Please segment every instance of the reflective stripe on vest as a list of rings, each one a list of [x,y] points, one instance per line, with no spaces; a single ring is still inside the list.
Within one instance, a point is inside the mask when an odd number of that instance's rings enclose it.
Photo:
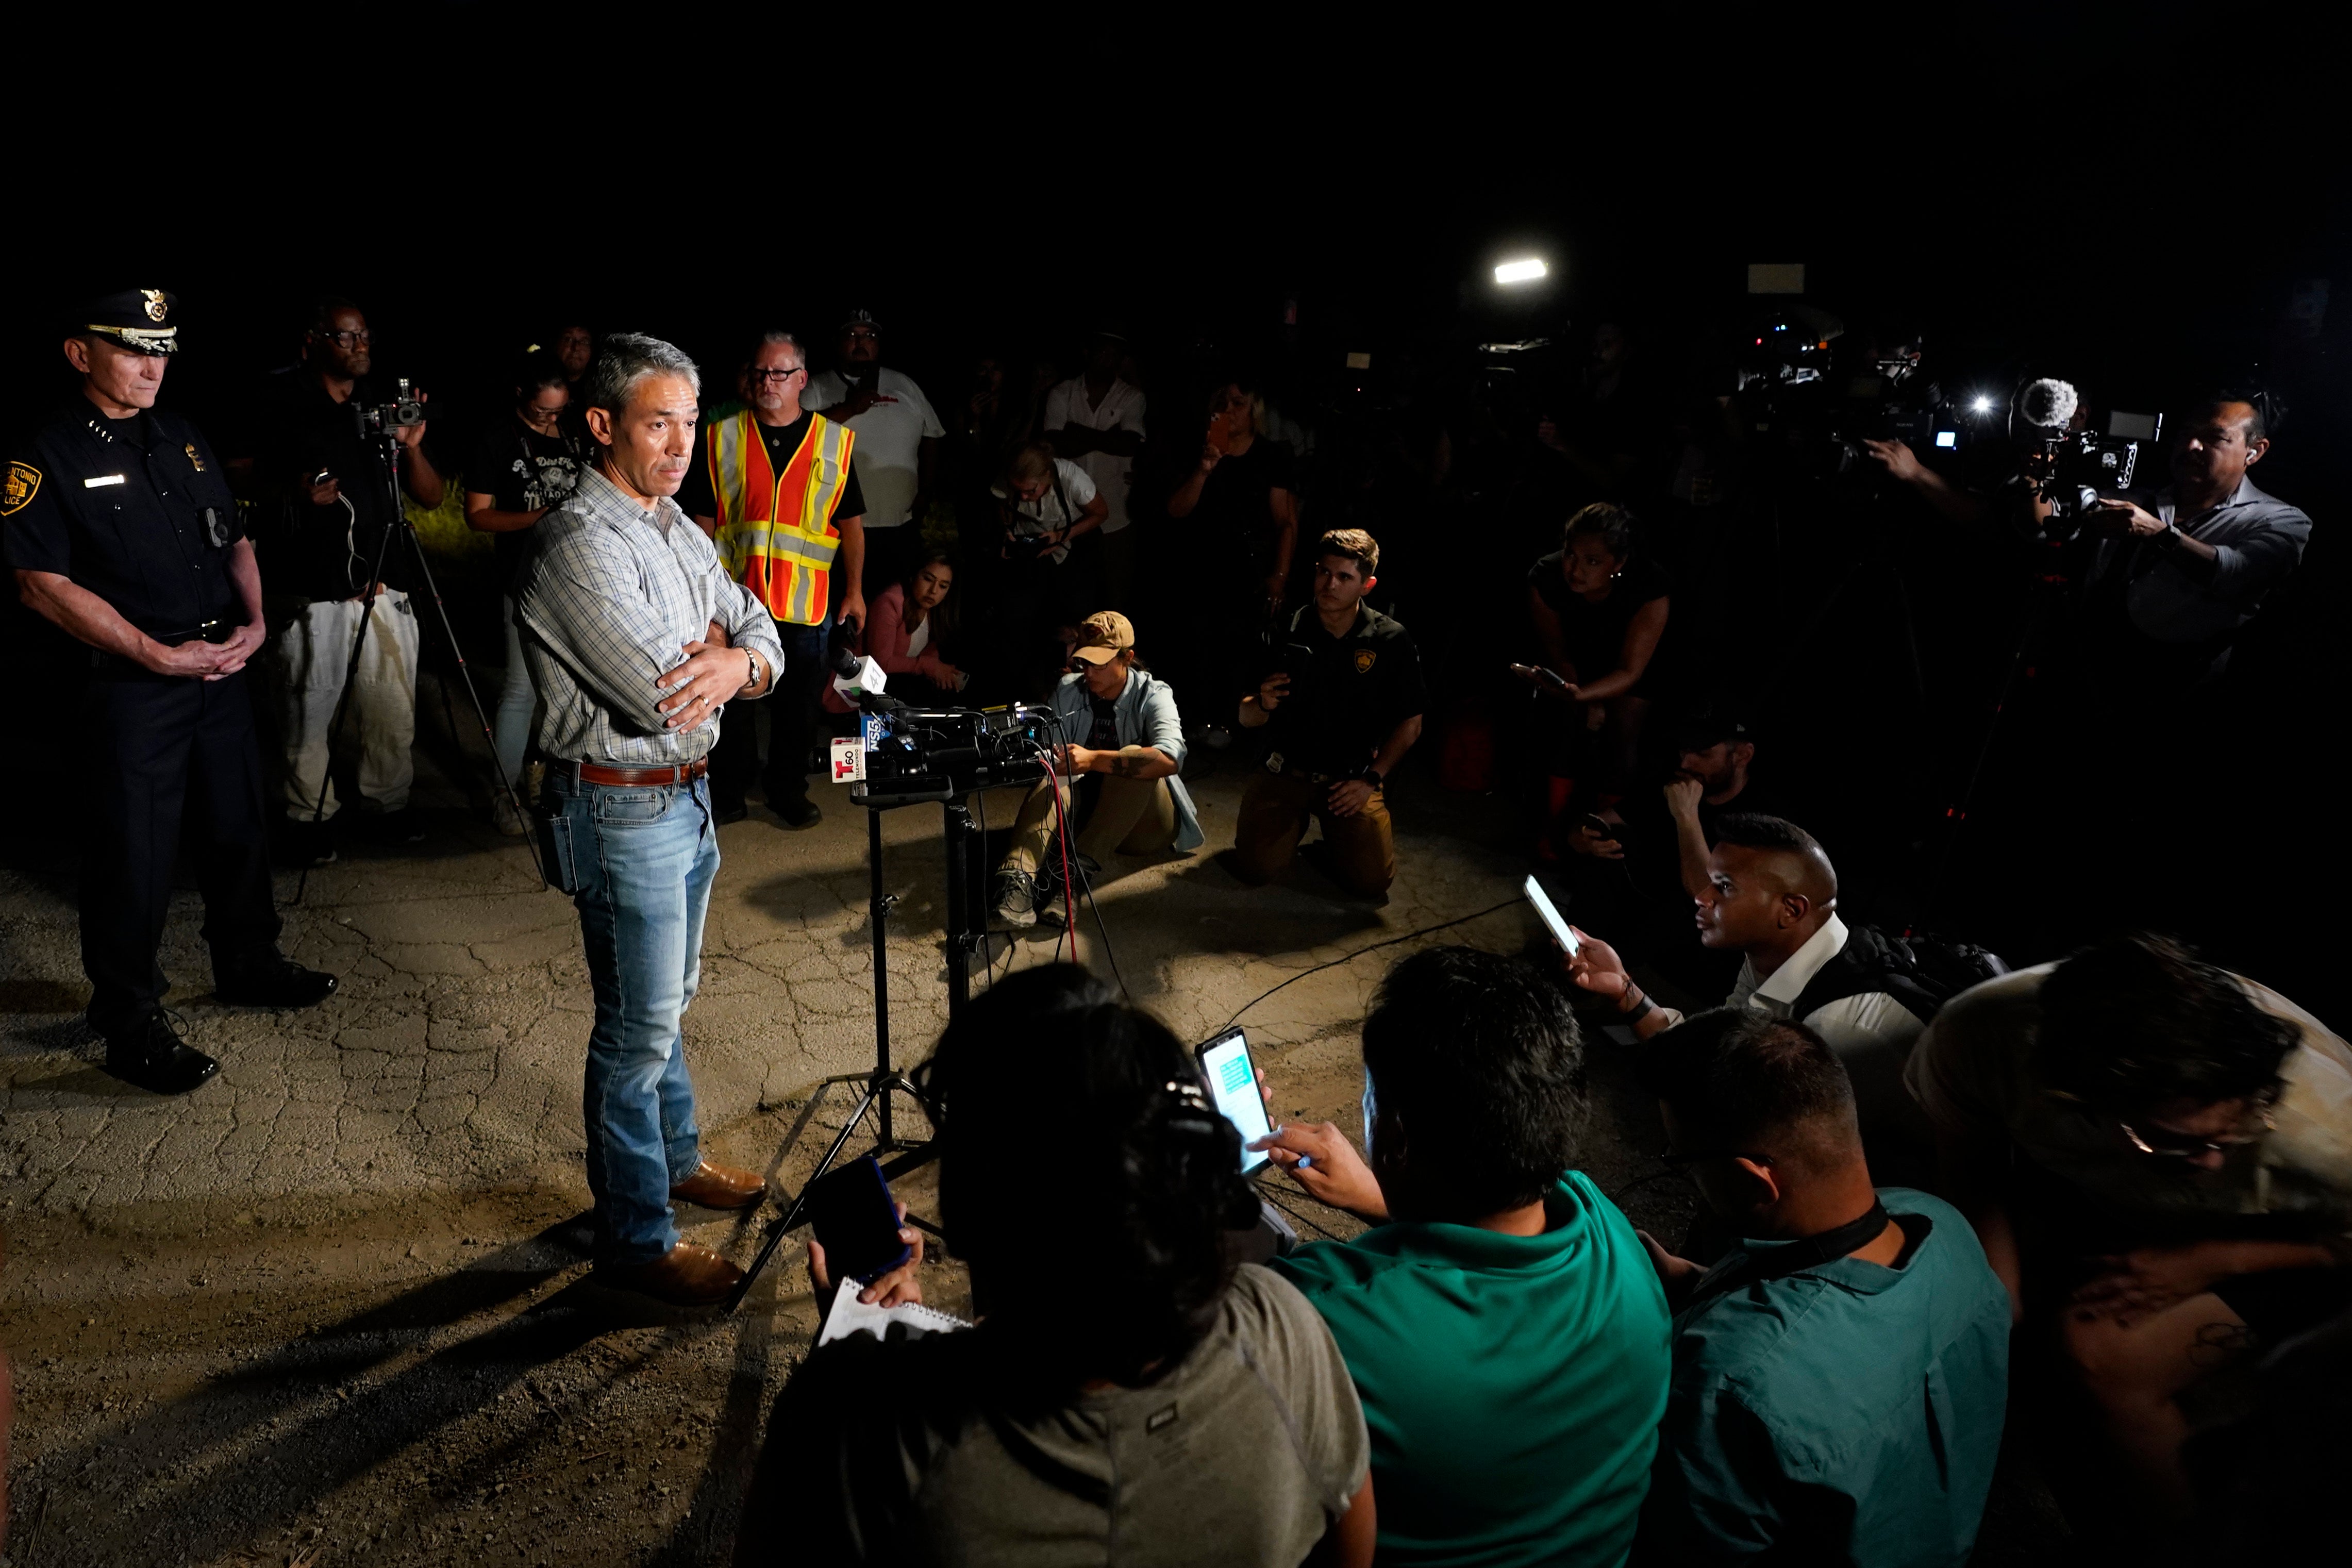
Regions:
[[[819,415],[811,416],[811,428],[781,474],[775,472],[753,415],[749,409],[710,426],[705,458],[717,506],[717,545],[728,570],[780,621],[798,625],[821,625],[828,610],[830,573],[841,539],[833,519],[849,473],[855,432]]]

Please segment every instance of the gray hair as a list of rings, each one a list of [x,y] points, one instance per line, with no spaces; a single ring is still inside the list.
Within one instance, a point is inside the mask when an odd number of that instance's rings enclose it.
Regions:
[[[772,345],[789,345],[799,356],[804,367],[808,359],[806,349],[794,333],[782,330],[770,330],[762,332],[753,341],[746,358],[747,364],[755,361],[765,347]]]
[[[647,334],[625,332],[608,335],[583,379],[583,406],[604,409],[616,416],[625,412],[638,384],[655,375],[678,375],[687,380],[699,396],[699,372],[694,361],[673,344]]]

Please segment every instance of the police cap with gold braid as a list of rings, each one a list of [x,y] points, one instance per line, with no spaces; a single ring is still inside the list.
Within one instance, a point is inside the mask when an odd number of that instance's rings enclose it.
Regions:
[[[164,355],[175,353],[177,326],[171,318],[178,304],[176,297],[163,290],[133,288],[99,297],[83,307],[69,330],[102,334],[124,348],[147,355]]]

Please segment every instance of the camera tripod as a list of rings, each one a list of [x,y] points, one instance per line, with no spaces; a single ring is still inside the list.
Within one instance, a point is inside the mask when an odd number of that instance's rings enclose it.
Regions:
[[[902,1095],[919,1110],[925,1109],[911,1079],[892,1066],[887,1005],[887,920],[898,900],[884,891],[882,813],[905,805],[937,803],[943,806],[947,856],[946,947],[950,1021],[959,1016],[969,999],[970,962],[987,946],[985,910],[971,885],[971,863],[983,847],[964,795],[950,785],[893,792],[854,784],[850,799],[868,811],[869,917],[875,1002],[876,1060],[871,1072],[835,1075],[822,1080],[777,1152],[778,1169],[835,1087],[855,1085],[864,1092],[809,1176],[772,1226],[725,1307],[730,1314],[740,1305],[784,1238],[804,1222],[810,1194],[872,1111],[876,1129],[874,1149],[886,1181],[919,1168],[938,1157],[932,1139],[900,1137],[894,1123],[894,1096]],[[910,1214],[906,1222],[938,1236],[939,1227]]]
[[[390,508],[361,599],[359,624],[345,667],[344,678],[328,729],[320,789],[308,820],[314,826],[325,820],[324,803],[331,781],[336,746],[350,707],[394,535],[403,536],[459,671],[489,752],[499,791],[520,814],[520,804],[499,758],[492,726],[435,579],[425,549],[406,514],[398,477],[400,438],[394,429],[378,429],[373,455],[383,498]],[[291,904],[300,905],[306,892],[309,866],[304,867]],[[534,866],[544,876],[536,843],[526,837]]]

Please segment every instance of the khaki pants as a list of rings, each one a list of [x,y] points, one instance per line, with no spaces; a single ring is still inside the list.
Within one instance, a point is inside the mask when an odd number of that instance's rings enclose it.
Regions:
[[[1332,858],[1328,869],[1351,893],[1370,898],[1384,893],[1395,878],[1395,862],[1391,822],[1381,793],[1377,789],[1359,813],[1345,818],[1333,814],[1327,804],[1331,784],[1312,783],[1299,773],[1259,773],[1250,781],[1241,804],[1236,825],[1235,868],[1245,882],[1258,886],[1280,873],[1293,858],[1310,814],[1320,821]]]
[[[1101,863],[1110,852],[1139,857],[1171,850],[1178,829],[1174,801],[1165,780],[1100,775],[1101,788],[1093,814],[1074,836],[1071,849]],[[1049,858],[1055,859],[1056,817],[1047,781],[1039,781],[1025,800],[1013,827],[1011,848],[1002,868],[1034,875]],[[1074,816],[1076,809],[1069,780],[1055,779],[1065,811]],[[1123,754],[1139,754],[1152,750],[1139,746],[1124,748]]]
[[[358,785],[362,796],[388,812],[407,806],[412,786],[419,641],[416,616],[406,594],[387,588],[376,599],[341,737],[346,746],[355,743],[359,752]],[[306,821],[317,808],[325,782],[324,814],[331,817],[339,808],[337,795],[327,779],[329,733],[360,623],[361,603],[354,601],[314,601],[283,630],[279,639],[281,717],[286,762],[283,798],[289,817]]]

